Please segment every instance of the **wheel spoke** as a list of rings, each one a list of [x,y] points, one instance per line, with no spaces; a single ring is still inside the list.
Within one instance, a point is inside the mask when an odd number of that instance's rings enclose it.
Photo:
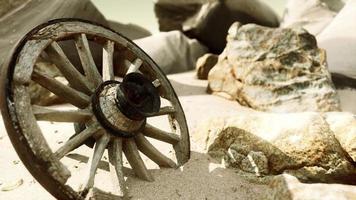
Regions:
[[[172,114],[176,112],[174,108],[174,107],[169,106],[165,106],[165,107],[160,108],[159,112],[156,113],[148,117],[162,116],[160,115],[163,115]]]
[[[142,179],[148,181],[152,181],[154,180],[152,176],[146,167],[140,155],[136,145],[134,139],[126,139],[124,143],[123,148],[125,155],[136,175]]]
[[[121,138],[117,138],[113,140],[113,141],[110,145],[108,150],[109,154],[109,159],[110,171],[112,179],[113,179],[114,193],[115,194],[120,196],[124,196],[126,192],[125,186],[124,182],[125,183],[123,171],[122,148],[122,140]]]
[[[180,137],[177,135],[176,134],[167,132],[159,129],[148,124],[147,123],[143,131],[143,133],[144,135],[161,141],[169,143],[174,145],[180,141]]]
[[[130,65],[126,74],[132,73],[134,72],[138,72],[139,70],[139,69],[143,63],[144,62],[140,59],[138,58],[134,60],[132,64],[131,62],[131,65]]]
[[[144,135],[140,133],[135,138],[136,143],[139,150],[158,165],[161,167],[169,167],[173,168],[177,167],[176,163],[164,155],[160,152],[146,139]]]
[[[103,49],[103,68],[102,66],[103,80],[105,81],[109,80],[113,80],[114,78],[113,58],[114,50],[114,42],[108,40],[104,48]]]
[[[55,79],[46,75],[41,72],[37,71],[39,70],[34,70],[32,76],[32,80],[36,82],[42,86],[43,87],[49,90],[58,96],[64,99],[69,103],[70,103],[75,106],[80,108],[84,108],[88,106],[90,100],[89,96],[70,87],[61,83]]]
[[[92,115],[92,113],[86,110],[57,110],[35,105],[32,105],[32,110],[37,120],[42,121],[66,122],[84,122],[88,120]]]
[[[109,142],[110,140],[110,136],[107,134],[103,134],[97,141],[95,145],[93,154],[91,158],[89,159],[88,163],[90,164],[89,168],[88,177],[85,182],[84,185],[85,185],[84,190],[85,191],[87,191],[94,186],[94,181],[96,172],[98,168],[99,163]]]
[[[95,123],[88,127],[78,134],[69,140],[61,147],[55,152],[55,156],[59,159],[63,158],[65,155],[77,148],[84,143],[84,141],[90,137],[101,129],[100,125]]]
[[[47,47],[46,52],[48,55],[51,61],[56,65],[63,75],[68,81],[72,87],[83,92],[87,94],[91,94],[92,92],[90,88],[90,84],[85,78],[72,64],[66,56],[62,49],[61,48],[56,42],[52,42],[52,44]]]
[[[75,42],[76,46],[85,74],[90,81],[94,83],[95,87],[97,87],[102,82],[100,74],[98,71],[90,50],[89,44],[86,35],[82,33],[76,38]]]

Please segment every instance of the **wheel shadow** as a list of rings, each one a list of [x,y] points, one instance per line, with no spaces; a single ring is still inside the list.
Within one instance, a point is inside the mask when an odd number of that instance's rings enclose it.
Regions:
[[[126,183],[130,196],[134,199],[216,199],[263,199],[269,188],[265,185],[261,185],[250,183],[242,177],[236,174],[235,170],[223,168],[220,164],[206,154],[195,152],[191,152],[191,158],[184,166],[177,169],[159,169],[150,170],[156,180],[153,182],[146,182],[131,176],[127,178]]]
[[[191,159],[183,166],[177,169],[168,168],[154,169],[149,170],[155,180],[151,182],[144,181],[135,176],[133,172],[130,168],[124,168],[124,172],[126,179],[126,186],[128,189],[128,196],[131,199],[150,199],[154,200],[159,199],[232,199],[263,199],[269,190],[267,185],[257,184],[252,183],[246,180],[232,169],[226,169],[224,168],[212,158],[206,154],[195,152],[191,152]],[[67,157],[81,162],[88,162],[88,158],[89,157],[74,153],[67,155]],[[101,161],[99,164],[99,169],[109,171],[109,164],[105,161]]]

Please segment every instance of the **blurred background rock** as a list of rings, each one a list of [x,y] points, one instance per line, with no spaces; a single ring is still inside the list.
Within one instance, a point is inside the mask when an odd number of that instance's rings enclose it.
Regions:
[[[95,6],[104,14],[107,19],[121,22],[122,23],[133,23],[144,27],[148,29],[153,33],[159,31],[157,21],[154,12],[154,1],[150,0],[92,0]],[[287,0],[262,0],[267,4],[277,13],[280,18],[282,17],[285,6]],[[134,12],[132,8],[136,9]]]

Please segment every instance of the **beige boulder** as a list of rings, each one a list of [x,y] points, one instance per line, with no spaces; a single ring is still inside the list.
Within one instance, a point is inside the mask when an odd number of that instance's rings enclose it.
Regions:
[[[285,174],[274,177],[269,186],[272,191],[271,193],[267,193],[266,197],[263,199],[270,200],[318,200],[323,199],[336,200],[351,200],[355,199],[356,195],[356,186],[352,185],[334,184],[324,184],[320,183],[316,184],[309,184],[301,183],[296,177],[286,174]]]
[[[241,104],[261,111],[284,112],[321,111],[340,111],[339,99],[329,74],[327,67],[325,50],[317,48],[316,38],[303,29],[278,29],[264,27],[252,24],[241,26],[238,22],[231,26],[227,40],[229,40],[224,51],[219,57],[219,61],[209,73],[209,90],[214,94],[221,95],[232,100],[236,100]]]
[[[259,158],[262,154],[267,157],[268,168],[259,174],[268,174],[273,175],[285,172],[292,174],[305,181],[337,182],[356,183],[356,170],[355,163],[339,142],[324,115],[319,113],[292,113],[284,114],[253,112],[247,112],[238,116],[213,119],[200,124],[193,133],[193,141],[199,144],[213,157],[217,159],[222,160],[229,166],[235,167],[250,172],[252,171],[240,166],[246,158],[255,163],[257,159],[249,158],[253,152],[261,152]],[[345,114],[345,116],[335,120],[334,124],[345,120],[347,121],[352,114]],[[264,164],[255,164],[259,169],[263,169]],[[351,130],[355,124],[349,124]],[[232,160],[230,155],[234,155]],[[251,168],[255,171],[254,167]]]
[[[330,129],[334,134],[337,139],[340,143],[343,148],[353,160],[356,164],[356,115],[352,115],[348,113],[338,113],[335,112],[331,113],[326,113],[325,116],[325,120],[328,122]]]

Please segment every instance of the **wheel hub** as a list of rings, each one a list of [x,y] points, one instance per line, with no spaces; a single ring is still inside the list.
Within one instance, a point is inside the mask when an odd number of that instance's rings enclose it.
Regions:
[[[113,135],[121,137],[132,137],[136,135],[146,123],[146,117],[150,116],[159,111],[160,105],[160,99],[158,91],[151,82],[139,73],[131,73],[125,76],[123,82],[113,81],[106,81],[99,86],[92,97],[92,106],[94,114],[97,119],[101,124],[104,127]]]

